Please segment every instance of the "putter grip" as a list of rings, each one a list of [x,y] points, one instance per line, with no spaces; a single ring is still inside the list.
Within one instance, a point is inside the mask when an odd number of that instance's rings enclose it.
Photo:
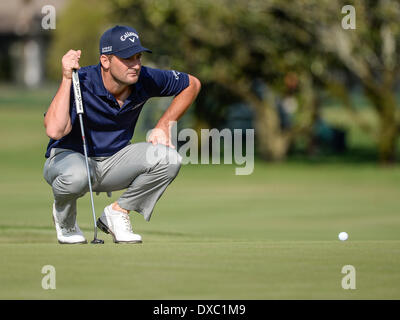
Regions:
[[[75,102],[77,113],[78,114],[82,114],[84,113],[82,99],[80,87],[80,83],[78,73],[76,69],[74,69],[72,75],[73,88],[74,92]]]

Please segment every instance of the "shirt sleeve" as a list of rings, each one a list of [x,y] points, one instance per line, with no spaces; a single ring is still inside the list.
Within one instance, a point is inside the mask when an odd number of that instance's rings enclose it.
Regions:
[[[176,96],[182,91],[189,86],[189,77],[187,73],[180,72],[173,70],[165,70],[155,69],[147,67],[142,67],[142,70],[144,77],[145,90],[153,97]]]

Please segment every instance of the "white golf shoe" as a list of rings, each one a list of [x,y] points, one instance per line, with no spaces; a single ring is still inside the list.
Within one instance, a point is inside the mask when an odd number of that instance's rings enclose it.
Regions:
[[[129,218],[129,214],[112,209],[112,204],[105,208],[101,217],[97,221],[97,225],[104,233],[111,234],[115,243],[141,243],[142,239],[140,235],[133,233],[131,223]]]
[[[55,204],[53,202],[53,219],[56,229],[58,241],[61,244],[83,244],[87,243],[87,241],[84,236],[76,221],[74,227],[70,228],[65,228],[61,227],[58,221],[55,208]]]

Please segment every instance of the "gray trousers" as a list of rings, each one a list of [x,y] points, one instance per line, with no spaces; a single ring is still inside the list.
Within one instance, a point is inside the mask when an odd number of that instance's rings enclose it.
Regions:
[[[156,203],[167,187],[177,175],[181,166],[182,158],[176,150],[161,144],[154,145],[146,142],[130,144],[113,155],[108,157],[89,157],[89,166],[93,192],[109,192],[127,189],[117,201],[121,208],[138,212],[144,216],[145,220],[149,221]],[[49,157],[44,164],[43,175],[48,184],[52,187],[55,203],[56,213],[60,223],[64,227],[69,228],[74,226],[77,213],[76,205],[77,199],[85,195],[89,190],[87,174],[84,155],[71,150],[59,148],[53,148]]]

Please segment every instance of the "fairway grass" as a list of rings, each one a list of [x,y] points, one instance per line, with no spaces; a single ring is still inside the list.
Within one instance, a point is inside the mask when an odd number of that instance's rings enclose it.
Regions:
[[[400,223],[399,204],[400,166],[384,168],[371,164],[268,164],[256,161],[254,173],[248,176],[235,176],[235,165],[185,165],[157,204],[151,221],[147,222],[137,213],[132,214],[134,231],[142,235],[144,243],[139,245],[114,245],[110,236],[99,231],[99,237],[107,242],[103,245],[58,245],[51,217],[52,193],[42,176],[44,153],[47,141],[42,128],[43,114],[41,110],[25,108],[0,109],[0,162],[2,169],[0,184],[1,209],[0,214],[0,299],[400,299]],[[87,195],[78,200],[78,223],[89,241],[93,236],[90,201]],[[41,285],[44,275],[41,271],[44,265],[53,265],[56,271],[56,290],[44,290]],[[341,285],[344,275],[341,271],[344,265],[353,265],[356,271],[356,290],[344,290]],[[110,200],[104,193],[94,198],[98,217],[106,205],[118,198],[121,192],[115,192]],[[340,231],[348,231],[349,241],[341,242],[337,238]]]
[[[200,242],[164,240],[157,237],[152,237],[142,245],[131,246],[108,243],[102,246],[84,245],[74,247],[40,243],[0,245],[0,252],[5,259],[6,268],[2,270],[0,278],[2,287],[0,298],[5,299],[268,299],[388,299],[399,298],[398,285],[400,281],[398,271],[399,260],[398,255],[399,241],[362,241],[343,243],[332,241],[253,241],[249,242],[209,241]],[[348,264],[353,265],[357,271],[357,290],[344,290],[341,286],[341,267]],[[56,268],[56,290],[43,290],[41,286],[41,268],[49,264]]]

